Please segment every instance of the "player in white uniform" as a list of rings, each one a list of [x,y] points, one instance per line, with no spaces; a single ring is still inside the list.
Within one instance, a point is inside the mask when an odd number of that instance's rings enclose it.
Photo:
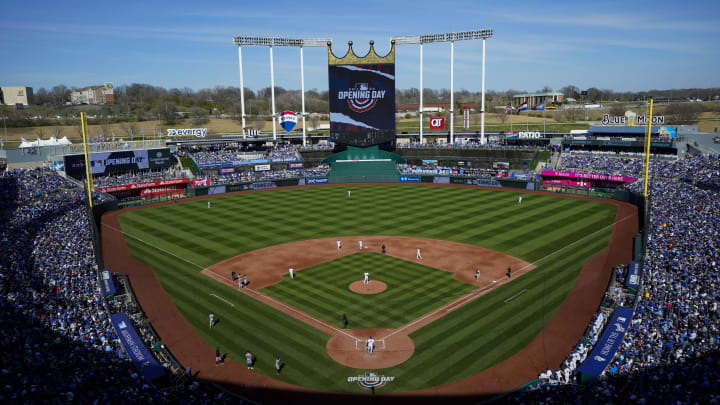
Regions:
[[[291,268],[289,268],[289,273],[291,281],[292,280],[294,280],[294,270],[291,266]]]
[[[422,259],[421,253],[421,249],[419,247],[417,250],[416,259],[420,260],[421,259]]]
[[[212,202],[208,201],[208,208],[211,208],[211,203]]]
[[[351,195],[351,190],[348,190],[348,197],[352,196]]]
[[[521,204],[522,202],[522,196],[519,196],[518,200],[518,204]]]
[[[339,240],[336,241],[337,247],[338,248],[336,249],[341,250],[341,241]]]
[[[359,242],[359,249],[362,250],[363,250],[363,242],[361,239]]]
[[[369,272],[365,272],[364,275],[364,284],[369,284]]]
[[[215,317],[213,312],[212,311],[209,315],[209,327],[212,328],[214,327],[214,317]]]
[[[375,342],[371,335],[367,341],[367,352],[372,354],[374,352]]]

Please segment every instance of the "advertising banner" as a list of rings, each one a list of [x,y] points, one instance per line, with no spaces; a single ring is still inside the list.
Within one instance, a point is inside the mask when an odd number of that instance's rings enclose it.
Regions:
[[[431,117],[430,120],[430,129],[444,129],[445,127],[445,118],[443,117]]]
[[[141,374],[149,381],[151,381],[165,375],[165,371],[161,365],[152,356],[147,348],[139,337],[126,313],[121,313],[110,315],[110,319],[123,346],[130,359]]]
[[[216,194],[222,194],[226,192],[226,186],[222,185],[224,186],[219,186],[211,187],[208,189],[208,193],[209,195]]]
[[[235,168],[233,167],[231,168],[220,168],[219,170],[219,174],[230,174],[235,173]]]
[[[603,334],[600,338],[590,354],[578,369],[581,372],[594,377],[599,376],[607,366],[612,359],[623,338],[626,331],[630,324],[633,314],[633,308],[623,307],[617,307],[613,313],[607,325]]]
[[[585,173],[571,172],[559,171],[543,170],[541,174],[544,177],[556,177],[575,178],[593,180],[610,181],[617,182],[630,183],[634,182],[637,178],[616,175],[612,175],[591,173]]]
[[[192,182],[192,187],[199,187],[210,186],[210,182],[211,183],[209,178],[199,178],[197,179],[193,179]]]
[[[297,117],[295,113],[291,111],[284,111],[279,117],[279,122],[282,128],[286,130],[286,132],[290,133],[297,123]]]
[[[100,274],[100,285],[102,293],[105,296],[113,295],[117,291],[111,276],[111,273],[109,269],[103,269]]]
[[[400,176],[400,182],[417,182],[417,183],[421,182],[421,176]]]
[[[442,184],[449,184],[450,182],[450,177],[439,176],[435,176],[433,179],[433,183]]]
[[[632,260],[629,264],[629,268],[626,280],[625,285],[633,294],[637,293],[642,275],[642,264]]]
[[[169,148],[162,149],[156,149],[148,150],[149,169],[166,168],[171,166],[175,163]]]
[[[304,163],[302,162],[294,162],[288,164],[288,169],[300,169],[304,168]]]
[[[320,178],[307,178],[306,180],[306,184],[310,185],[315,184],[326,184],[328,183],[328,179],[327,177],[324,177]]]
[[[664,126],[659,128],[659,136],[667,138],[676,138],[677,136],[677,131],[676,127]]]
[[[89,157],[92,175],[104,175],[110,173],[119,172],[136,171],[150,168],[149,165],[147,150],[137,150],[135,151],[120,151],[114,152],[92,153]],[[64,164],[68,175],[75,177],[81,177],[85,175],[85,164],[84,155],[68,155],[64,157]]]
[[[108,193],[114,192],[131,190],[140,189],[151,187],[157,187],[171,185],[183,184],[188,183],[189,179],[185,178],[179,178],[177,179],[172,179],[157,181],[138,183],[123,185],[116,186],[98,187],[96,191]]]
[[[268,164],[264,164],[260,165],[255,165],[254,168],[255,171],[269,171],[271,168],[272,167]]]
[[[328,65],[329,84],[330,138],[333,142],[347,144],[353,146],[364,147],[393,141],[395,137],[395,64],[354,64],[352,65]]]
[[[151,187],[142,189],[141,196],[149,197],[153,196],[173,194],[171,195],[179,194],[184,192],[184,187],[170,186],[163,187]]]
[[[592,184],[589,182],[585,182],[581,181],[571,180],[561,179],[563,180],[543,180],[543,187],[550,187],[567,186],[582,187],[589,188]]]
[[[253,183],[249,185],[249,188],[255,190],[259,189],[263,189],[274,188],[278,186],[272,181],[268,181],[266,182],[259,182]]]

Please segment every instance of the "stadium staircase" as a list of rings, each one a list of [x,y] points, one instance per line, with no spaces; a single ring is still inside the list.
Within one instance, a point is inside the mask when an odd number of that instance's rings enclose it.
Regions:
[[[367,148],[362,148],[350,147],[345,151],[332,155],[323,160],[323,164],[329,164],[331,169],[328,173],[328,182],[333,183],[376,182],[399,182],[399,173],[397,169],[397,164],[405,163],[405,159],[395,154],[381,150],[376,146],[372,146]]]

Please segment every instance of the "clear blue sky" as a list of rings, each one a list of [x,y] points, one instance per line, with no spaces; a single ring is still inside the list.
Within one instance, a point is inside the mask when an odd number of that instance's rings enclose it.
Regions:
[[[487,41],[486,87],[495,90],[515,89],[533,91],[546,85],[556,89],[571,83],[583,89],[590,87],[607,88],[619,91],[696,87],[720,87],[720,1],[545,1],[541,2],[468,0],[464,1],[282,1],[172,1],[168,0],[107,2],[43,1],[3,1],[0,16],[0,85],[27,85],[36,88],[62,84],[80,87],[108,81],[118,85],[140,82],[166,87],[189,87],[195,89],[218,86],[239,86],[237,48],[231,42],[232,35],[261,35],[333,38],[335,54],[345,54],[348,40],[352,40],[359,55],[367,52],[369,40],[374,40],[379,54],[387,52],[391,35],[409,35],[492,28],[496,35]],[[480,90],[481,41],[461,41],[455,47],[455,89]],[[424,49],[424,85],[428,88],[449,88],[449,44],[427,44]],[[268,48],[243,47],[245,86],[256,90],[270,85]],[[275,48],[275,84],[289,89],[300,89],[299,52],[297,48]],[[419,50],[417,45],[400,46],[396,56],[397,88],[419,87]],[[327,89],[327,56],[325,47],[305,49],[306,88]]]

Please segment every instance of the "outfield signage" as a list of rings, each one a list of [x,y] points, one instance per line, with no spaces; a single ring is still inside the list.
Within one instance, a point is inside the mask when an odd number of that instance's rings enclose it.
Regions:
[[[631,111],[627,111],[624,116],[612,116],[608,114],[604,114],[601,123],[604,126],[623,125],[627,126],[644,125],[648,124],[648,117],[644,115],[638,115]],[[661,125],[665,123],[665,116],[652,116],[652,125]]]
[[[304,168],[304,163],[302,162],[293,162],[288,164],[288,168],[291,169],[300,169]]]
[[[520,131],[518,134],[519,139],[537,139],[542,138],[542,136],[541,132],[536,132],[538,131],[532,132],[533,131],[528,132]]]
[[[421,182],[421,176],[400,176],[400,182],[417,182],[417,183]]]
[[[100,284],[103,295],[106,296],[112,295],[116,293],[116,288],[112,279],[110,269],[103,269],[100,274]]]
[[[264,164],[260,165],[255,165],[254,168],[255,171],[267,171],[271,170],[271,166],[268,164]]]
[[[92,175],[106,175],[110,173],[136,171],[147,169],[167,168],[174,163],[169,148],[163,148],[161,149],[139,150],[91,153],[89,157]],[[64,164],[67,174],[74,177],[85,176],[85,157],[81,154],[76,155],[68,155],[64,156]]]
[[[443,117],[431,117],[430,120],[430,129],[444,129],[445,127],[445,118]]]
[[[612,175],[592,173],[567,172],[563,171],[559,171],[543,170],[541,173],[543,177],[557,177],[574,178],[594,180],[607,181],[630,183],[634,182],[637,178],[617,175]]]
[[[207,133],[207,128],[184,128],[182,129],[167,129],[167,136],[171,137],[182,136],[186,136],[205,137]]]
[[[198,178],[192,180],[192,187],[199,187],[210,186],[211,182],[209,178]]]
[[[306,180],[306,184],[310,185],[313,184],[327,184],[328,182],[328,178],[326,177],[323,177],[319,178],[307,178]]]
[[[135,366],[145,378],[146,380],[151,381],[165,375],[165,370],[156,360],[151,354],[135,330],[127,314],[123,313],[114,314],[110,315],[110,319],[121,342],[126,352]]]
[[[623,307],[616,307],[607,325],[603,334],[590,354],[578,369],[581,372],[596,377],[602,373],[614,356],[632,320],[633,312],[633,308]]]
[[[233,167],[229,168],[220,168],[219,170],[219,174],[230,174],[235,173],[235,168]]]
[[[131,184],[127,185],[111,186],[105,187],[99,187],[95,190],[106,193],[113,192],[141,189],[152,187],[157,187],[171,185],[183,184],[188,183],[189,179],[185,178],[176,178],[178,179],[173,179],[157,181],[138,183]]]

